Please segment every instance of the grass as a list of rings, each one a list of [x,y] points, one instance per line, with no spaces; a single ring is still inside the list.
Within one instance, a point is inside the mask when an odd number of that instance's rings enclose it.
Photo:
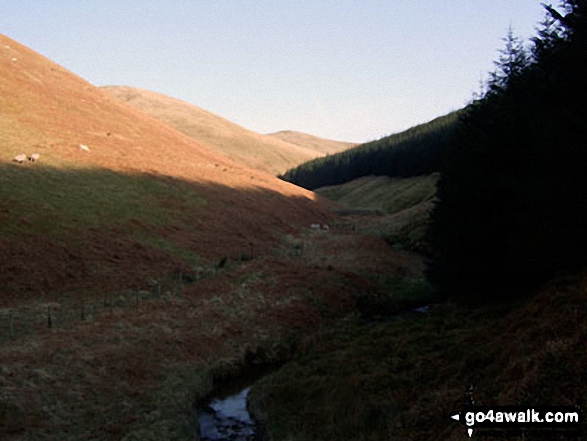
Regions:
[[[28,229],[33,229],[53,238],[70,238],[70,233],[62,227],[93,228],[112,227],[115,219],[115,224],[123,225],[131,221],[138,221],[155,227],[169,224],[175,222],[173,209],[167,208],[174,203],[181,204],[192,210],[197,210],[203,206],[205,201],[184,183],[171,181],[167,182],[147,175],[131,175],[98,169],[61,169],[40,164],[33,167],[10,165],[3,166],[0,176],[0,198],[10,201],[12,208],[26,223]],[[22,225],[14,222],[0,224],[0,234],[15,237],[23,233]]]
[[[315,190],[318,194],[338,202],[346,209],[381,216],[379,222],[369,222],[366,227],[360,227],[361,232],[365,232],[383,237],[397,250],[407,250],[426,254],[430,252],[426,236],[430,218],[430,214],[436,193],[436,183],[439,177],[438,172],[430,175],[407,178],[369,177],[361,178],[341,185],[325,187]],[[382,216],[384,212],[390,216]]]
[[[198,254],[188,249],[184,248],[173,242],[157,235],[153,235],[140,231],[133,231],[131,237],[143,243],[165,252],[179,257],[182,261],[191,263],[191,267],[196,267],[200,259]]]
[[[360,178],[344,184],[320,188],[314,191],[322,196],[338,202],[351,209],[362,209],[379,210],[391,215],[424,202],[432,200],[436,193],[436,183],[438,179],[438,172],[430,175],[407,178],[389,178],[384,176]]]
[[[252,168],[270,172],[275,175],[314,158],[326,154],[321,149],[315,148],[310,141],[300,145],[283,141],[278,137],[262,135],[248,130],[214,114],[182,101],[153,92],[133,88],[114,86],[102,87],[103,92],[124,102],[142,112],[168,125],[202,143],[213,148],[236,161],[247,165]],[[320,147],[331,142],[324,140],[323,144],[318,142]]]
[[[371,250],[369,258],[345,248],[353,257],[347,266],[331,270],[321,256],[333,258],[331,245],[337,249],[339,239],[335,231],[318,235],[310,230],[295,236],[286,236],[283,252],[276,256],[264,254],[243,262],[229,261],[225,267],[193,283],[176,284],[176,279],[165,280],[161,293],[140,291],[140,301],[136,302],[136,292],[122,292],[112,299],[114,307],[86,303],[86,321],[81,320],[79,303],[73,302],[68,310],[65,303],[77,293],[64,293],[65,301],[51,307],[55,322],[50,330],[47,326],[47,305],[37,305],[25,330],[20,312],[15,323],[17,339],[1,338],[0,347],[3,362],[0,371],[0,435],[7,426],[8,434],[16,439],[115,439],[136,440],[197,439],[193,406],[226,378],[240,374],[242,368],[290,359],[295,351],[306,344],[317,330],[329,328],[331,323],[352,312],[354,303],[352,293],[359,293],[366,278],[371,278],[377,286],[385,281],[360,273],[378,263],[380,272],[390,269],[385,258],[389,250],[381,239],[377,240],[381,247]],[[302,256],[285,250],[320,239],[321,244]],[[3,337],[7,330],[8,316],[1,311]],[[2,391],[11,391],[12,396],[5,396]]]
[[[41,163],[37,164],[0,164],[0,240],[7,245],[6,255],[0,257],[0,267],[6,271],[0,272],[2,299],[16,304],[39,297],[56,297],[60,291],[84,287],[88,292],[98,286],[104,290],[143,285],[147,278],[167,273],[174,267],[192,268],[202,263],[193,238],[197,232],[194,219],[206,209],[206,200],[188,182],[146,174],[132,174],[97,168],[62,166],[58,167]]]
[[[355,296],[356,303],[358,311],[363,318],[369,320],[387,318],[395,314],[432,303],[435,299],[432,288],[428,282],[422,277],[410,277],[384,274],[371,276],[371,279],[376,281],[376,285],[384,288],[375,291],[365,290]]]
[[[302,354],[278,372],[261,381],[251,392],[252,407],[264,423],[270,441],[342,440],[465,439],[464,429],[449,418],[461,409],[469,383],[474,385],[476,403],[482,405],[585,405],[587,355],[581,348],[587,336],[587,311],[581,307],[587,296],[587,279],[584,274],[580,282],[550,285],[534,298],[513,303],[473,308],[451,304],[440,306],[428,314],[409,314],[389,322],[370,325],[350,322],[322,336]],[[505,439],[574,439],[569,434],[534,431],[510,436]],[[491,439],[476,431],[476,439]]]

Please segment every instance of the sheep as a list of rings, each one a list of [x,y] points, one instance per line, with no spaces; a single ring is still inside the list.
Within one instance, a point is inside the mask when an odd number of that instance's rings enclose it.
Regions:
[[[320,224],[311,224],[311,229],[318,230],[320,229]]]
[[[15,162],[22,163],[27,160],[27,154],[26,156],[25,152],[14,157],[13,161]]]
[[[83,144],[80,144],[79,147],[80,150],[85,152],[89,152],[90,150],[88,146]]]
[[[324,224],[323,223],[322,228],[324,231],[329,231],[330,228],[328,224]]]
[[[38,153],[34,153],[27,159],[31,162],[34,162],[40,158],[40,155]]]

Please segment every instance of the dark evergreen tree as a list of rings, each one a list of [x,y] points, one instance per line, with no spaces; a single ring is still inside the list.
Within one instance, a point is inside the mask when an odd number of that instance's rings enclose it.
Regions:
[[[533,42],[532,52],[528,54],[519,40],[509,33],[485,95],[470,106],[460,119],[460,127],[448,153],[438,186],[439,201],[434,211],[430,239],[436,255],[430,264],[429,277],[439,291],[447,295],[481,298],[528,289],[557,273],[587,264],[587,223],[587,180],[583,168],[587,158],[584,137],[587,128],[586,93],[587,56],[585,16],[585,0],[562,2],[563,14],[548,5],[546,18]]]
[[[407,177],[433,173],[439,171],[444,150],[456,125],[458,118],[459,110],[422,125],[416,126],[406,131],[377,140],[334,155],[316,159],[287,172],[279,178],[311,190],[324,186],[340,184],[365,176],[372,175],[396,177]]]

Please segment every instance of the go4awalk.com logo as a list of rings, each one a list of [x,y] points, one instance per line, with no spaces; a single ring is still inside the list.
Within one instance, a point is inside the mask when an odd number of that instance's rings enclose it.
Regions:
[[[486,407],[482,406],[467,405],[458,413],[450,417],[465,426],[469,437],[472,437],[475,430],[482,432],[497,430],[502,434],[512,431],[543,429],[575,431],[579,429],[583,423],[583,413],[579,407],[559,406],[535,406],[531,407],[507,406]]]

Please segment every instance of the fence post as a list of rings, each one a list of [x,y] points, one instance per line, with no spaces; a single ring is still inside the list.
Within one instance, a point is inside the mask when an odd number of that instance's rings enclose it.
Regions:
[[[13,340],[15,339],[14,328],[14,317],[12,312],[11,310],[9,318],[10,330],[10,339]]]
[[[52,327],[51,312],[51,306],[48,306],[47,318],[48,324],[48,328],[50,328]]]

